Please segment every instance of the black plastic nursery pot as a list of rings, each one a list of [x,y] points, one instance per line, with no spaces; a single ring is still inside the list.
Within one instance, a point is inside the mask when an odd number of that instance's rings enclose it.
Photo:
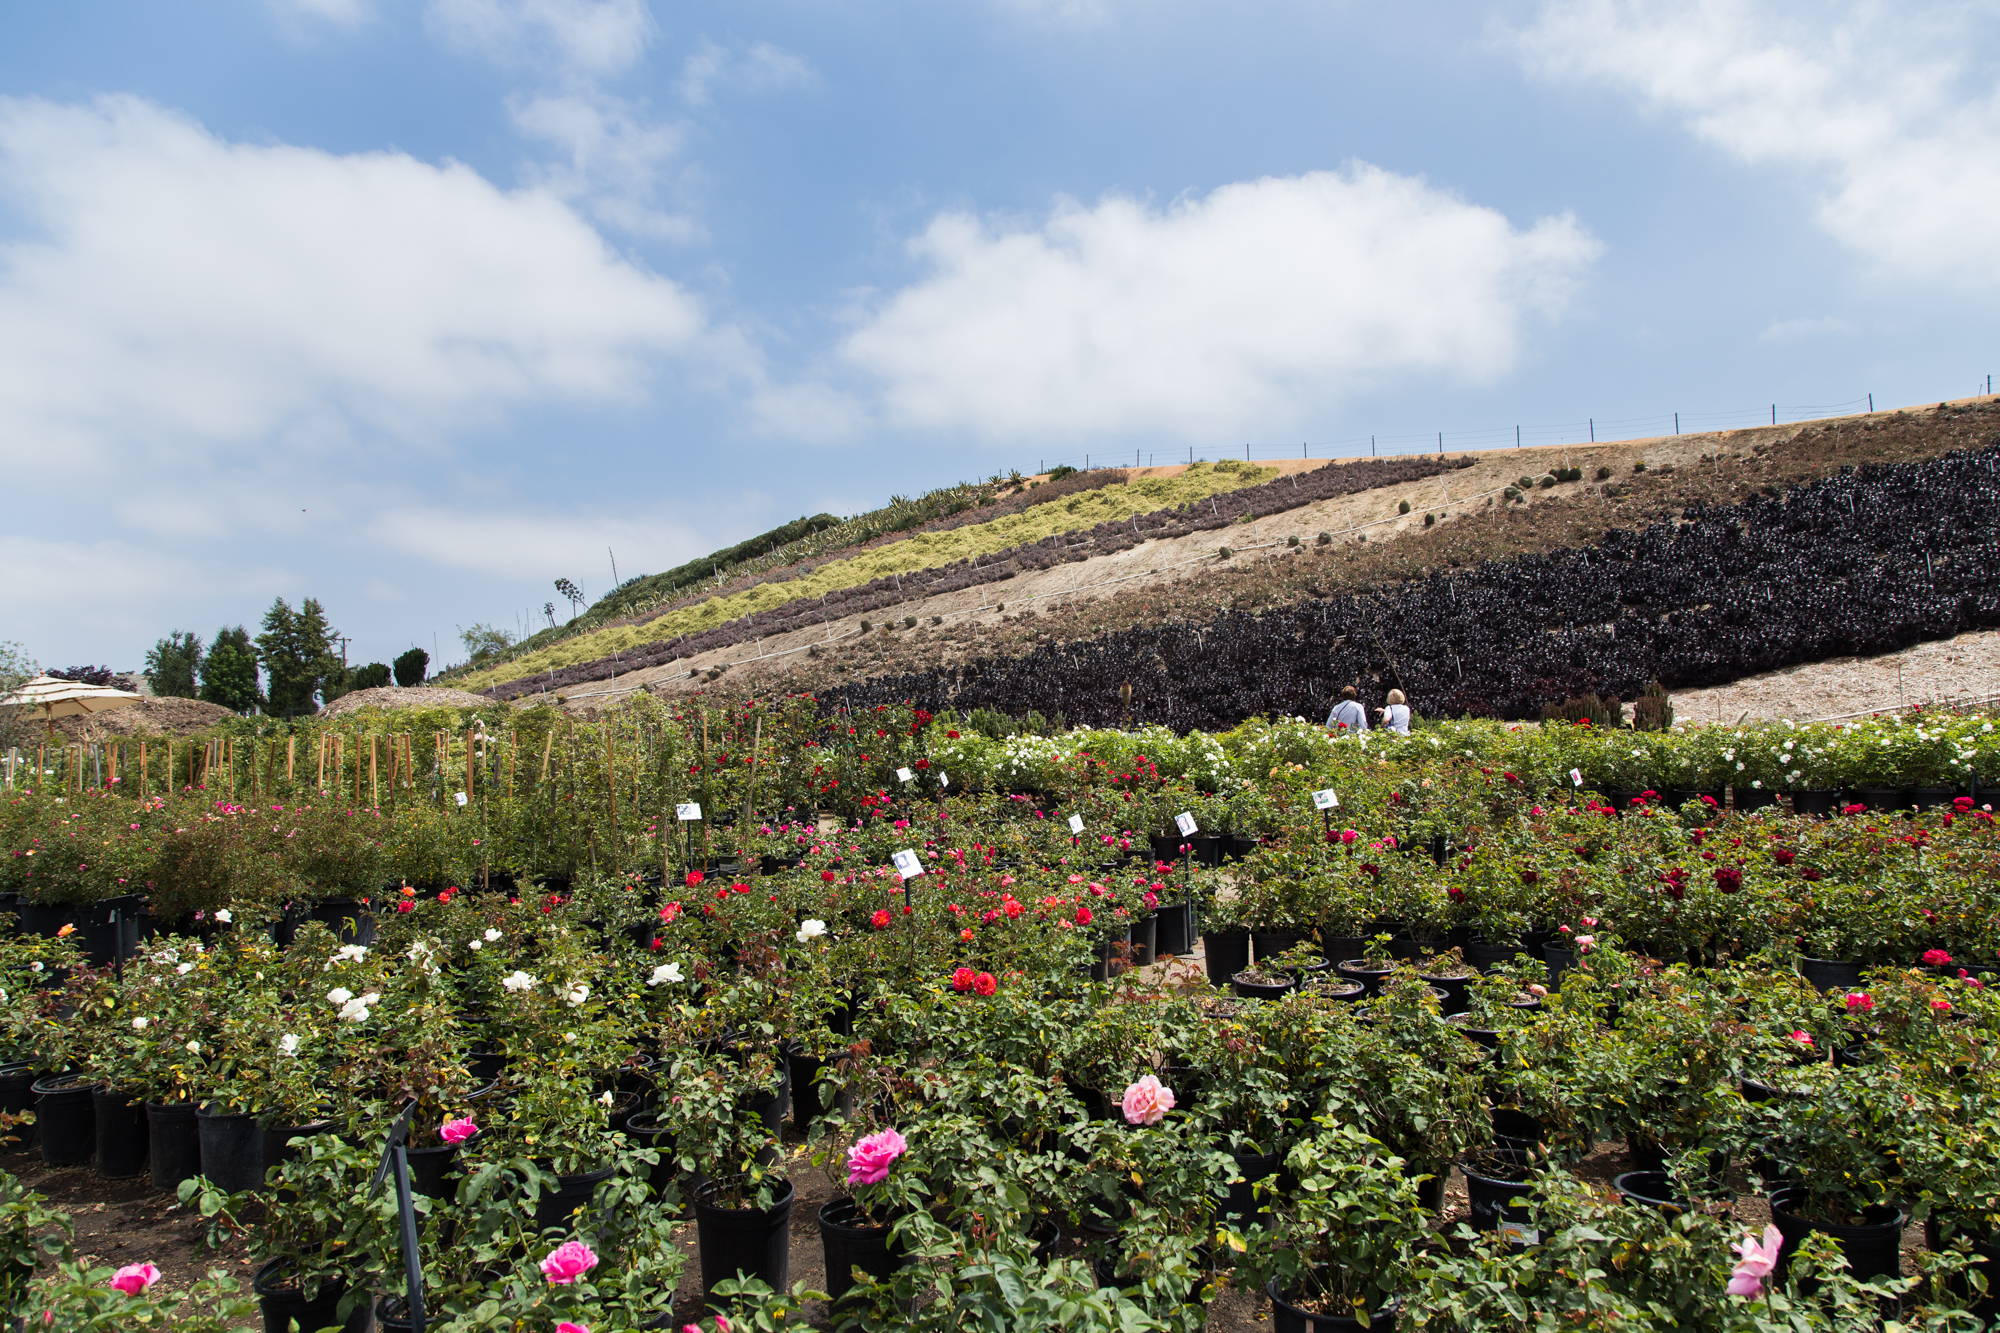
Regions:
[[[234,1192],[261,1187],[264,1183],[263,1136],[255,1117],[249,1114],[212,1110],[204,1104],[196,1112],[200,1143],[201,1173],[226,1191]]]
[[[1160,905],[1155,912],[1156,922],[1155,957],[1186,955],[1192,951],[1198,937],[1191,904],[1184,900],[1177,903]]]
[[[72,1166],[90,1163],[95,1155],[95,1128],[93,1106],[93,1088],[84,1074],[59,1074],[46,1077],[34,1083],[36,1122],[40,1129],[41,1154],[45,1163],[52,1166]]]
[[[1793,1211],[1808,1200],[1808,1192],[1799,1187],[1775,1191],[1770,1198],[1772,1220],[1783,1237],[1779,1269],[1781,1273],[1788,1267],[1790,1257],[1809,1233],[1817,1231],[1835,1239],[1855,1279],[1863,1282],[1899,1276],[1901,1237],[1908,1215],[1898,1207],[1881,1206],[1867,1210],[1861,1225],[1836,1225],[1811,1220]]]
[[[544,1229],[565,1222],[578,1209],[588,1206],[598,1186],[609,1179],[616,1169],[613,1165],[592,1172],[556,1175],[557,1189],[541,1195],[537,1201],[534,1215],[536,1227]]]
[[[1793,813],[1798,816],[1827,817],[1832,814],[1838,803],[1839,792],[1835,790],[1796,790],[1783,793],[1791,801]]]
[[[1265,1200],[1258,1199],[1255,1187],[1258,1182],[1280,1176],[1285,1153],[1281,1151],[1270,1154],[1251,1154],[1231,1153],[1241,1180],[1228,1186],[1228,1193],[1221,1210],[1223,1220],[1236,1220],[1254,1218],[1260,1208],[1272,1202],[1268,1193]],[[1281,1178],[1276,1185],[1281,1191],[1287,1184]]]
[[[194,1103],[188,1102],[163,1103],[146,1102],[145,1109],[147,1117],[151,1183],[156,1190],[174,1193],[182,1181],[202,1173],[200,1134]]]
[[[372,944],[376,934],[373,914],[368,904],[354,897],[336,897],[313,902],[307,910],[308,919],[319,922],[333,932],[342,944]]]
[[[704,1298],[713,1309],[715,1287],[723,1280],[740,1275],[760,1279],[777,1292],[789,1289],[789,1222],[796,1194],[790,1181],[778,1181],[773,1190],[774,1201],[770,1209],[722,1207],[713,1202],[724,1187],[741,1184],[742,1177],[704,1182],[696,1191],[694,1203]]]
[[[1338,961],[1335,969],[1340,975],[1363,985],[1369,997],[1379,993],[1381,985],[1392,969],[1392,964],[1385,962],[1376,962],[1360,957]]]
[[[1228,987],[1234,975],[1250,966],[1250,932],[1241,929],[1231,930],[1205,930],[1202,937],[1205,953],[1205,967],[1209,983],[1218,987]]]
[[[448,1200],[456,1197],[457,1161],[463,1146],[479,1137],[476,1132],[472,1137],[457,1144],[441,1144],[406,1151],[412,1193],[436,1200]]]
[[[889,1225],[868,1223],[862,1219],[858,1206],[852,1198],[836,1197],[823,1204],[818,1211],[818,1221],[825,1258],[827,1293],[837,1303],[855,1284],[852,1271],[857,1268],[876,1280],[887,1278],[901,1265],[902,1259],[892,1251]]]
[[[642,1110],[627,1121],[624,1132],[635,1146],[655,1151],[661,1159],[646,1172],[650,1193],[656,1198],[663,1194],[679,1173],[675,1155],[676,1141],[672,1131],[661,1123],[656,1113]]]
[[[149,1138],[148,1118],[143,1102],[113,1089],[100,1087],[92,1090],[92,1111],[95,1127],[95,1170],[99,1176],[109,1179],[133,1178],[146,1170]]]
[[[16,1063],[0,1065],[0,1111],[19,1116],[33,1111],[35,1106],[33,1087],[40,1076],[29,1064]],[[37,1137],[35,1124],[30,1123],[19,1126],[12,1131],[19,1140],[19,1147],[24,1149],[35,1144]]]
[[[272,1259],[258,1269],[253,1278],[252,1291],[257,1297],[266,1333],[313,1333],[321,1328],[338,1327],[344,1333],[366,1333],[372,1321],[371,1301],[361,1300],[344,1321],[338,1316],[338,1307],[347,1290],[347,1282],[333,1278],[322,1283],[313,1297],[308,1299],[300,1288],[292,1284],[286,1271],[287,1259]]]
[[[1799,972],[1809,983],[1822,992],[1847,992],[1860,988],[1862,965],[1857,962],[1808,958],[1799,958],[1797,964]]]
[[[1273,1333],[1345,1333],[1349,1330],[1393,1330],[1396,1326],[1402,1303],[1400,1298],[1393,1299],[1382,1307],[1372,1312],[1367,1324],[1352,1316],[1317,1313],[1292,1304],[1288,1297],[1296,1294],[1282,1292],[1275,1277],[1267,1284],[1266,1293],[1272,1303]]]
[[[21,929],[24,933],[46,938],[56,938],[63,925],[75,925],[80,929],[85,922],[87,909],[77,904],[47,904],[21,900],[16,907]]]
[[[1158,918],[1156,914],[1150,912],[1146,917],[1134,922],[1130,928],[1131,960],[1135,967],[1147,966],[1154,962],[1157,955]]]
[[[270,1125],[259,1121],[260,1157],[263,1169],[267,1171],[308,1152],[308,1148],[291,1146],[291,1139],[330,1133],[333,1129],[329,1119],[318,1119],[301,1125]]]
[[[1524,946],[1517,943],[1496,944],[1475,940],[1465,946],[1463,955],[1469,963],[1483,972],[1510,966],[1515,957],[1529,952]]]
[[[1525,1228],[1534,1220],[1530,1207],[1514,1205],[1511,1200],[1532,1193],[1535,1175],[1532,1160],[1526,1153],[1499,1148],[1460,1161],[1459,1166],[1466,1179],[1473,1227],[1480,1230],[1497,1230],[1504,1225]]]
[[[1252,977],[1263,975],[1239,971],[1231,980],[1232,992],[1240,998],[1264,1000],[1280,1000],[1294,989],[1295,983],[1289,976],[1274,982],[1258,980]]]
[[[1434,988],[1443,992],[1446,998],[1442,1003],[1442,1010],[1447,1015],[1463,1013],[1469,1008],[1469,990],[1472,976],[1449,977],[1420,973],[1423,979]]]
[[[1307,938],[1304,934],[1298,933],[1267,931],[1252,931],[1253,958],[1260,963],[1274,959],[1282,953],[1294,947]]]

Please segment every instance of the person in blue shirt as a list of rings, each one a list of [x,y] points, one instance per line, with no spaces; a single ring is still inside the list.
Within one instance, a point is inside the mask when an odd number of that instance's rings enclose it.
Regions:
[[[1340,698],[1330,713],[1326,725],[1329,731],[1345,730],[1351,733],[1366,733],[1369,728],[1365,709],[1358,701],[1358,694],[1355,687],[1347,686],[1342,689]]]

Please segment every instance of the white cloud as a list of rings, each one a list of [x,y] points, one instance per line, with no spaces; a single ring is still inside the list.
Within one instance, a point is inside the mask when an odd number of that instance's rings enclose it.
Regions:
[[[432,28],[451,44],[505,66],[554,66],[585,76],[610,77],[627,71],[643,54],[656,31],[644,0],[432,0],[428,15]]]
[[[2000,234],[1990,221],[2000,206],[2000,98],[1990,74],[1990,37],[1978,25],[1991,20],[1972,6],[1845,0],[1804,8],[1755,0],[1556,0],[1512,40],[1530,69],[1553,82],[1589,81],[1628,92],[1651,110],[1683,121],[1696,135],[1745,162],[1793,168],[1815,186],[1820,224],[1837,240],[1892,272],[1988,284],[2000,269]]]
[[[1600,247],[1572,217],[1544,218],[1527,230],[1417,180],[1358,163],[1347,170],[1232,184],[1160,211],[1117,197],[1090,208],[1065,203],[1038,229],[1000,229],[963,214],[940,215],[910,247],[933,273],[885,302],[843,345],[848,360],[882,378],[890,415],[919,427],[956,427],[993,436],[1060,436],[1155,430],[1198,439],[1291,417],[1383,379],[1419,372],[1478,382],[1504,375],[1520,357],[1525,316],[1558,311]]]
[[[516,101],[510,110],[516,127],[526,136],[554,145],[568,156],[563,165],[532,168],[529,174],[535,181],[564,198],[580,202],[597,219],[625,231],[681,241],[698,239],[702,230],[689,216],[660,210],[654,205],[663,171],[680,150],[685,136],[679,127],[647,123],[622,99],[591,92],[539,96]]]
[[[433,437],[517,403],[552,400],[637,400],[660,357],[701,352],[707,335],[698,305],[677,286],[623,262],[580,217],[544,190],[502,192],[463,165],[434,166],[397,153],[337,155],[297,147],[227,144],[186,118],[133,98],[107,98],[82,107],[0,99],[0,198],[21,218],[24,233],[0,242],[0,457],[17,475],[114,468],[117,476],[247,447],[316,452],[362,428],[408,438]]]
[[[802,57],[760,41],[739,55],[711,41],[704,41],[685,59],[679,86],[683,99],[691,105],[709,105],[717,88],[728,88],[752,94],[763,94],[812,85],[818,80],[815,71]]]
[[[1859,327],[1850,320],[1831,316],[1818,317],[1804,317],[1772,322],[1760,336],[1760,341],[1781,341],[1823,335],[1853,335],[1859,332]]]

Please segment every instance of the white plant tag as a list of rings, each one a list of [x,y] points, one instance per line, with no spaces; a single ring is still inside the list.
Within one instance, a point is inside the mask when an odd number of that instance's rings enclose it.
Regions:
[[[913,780],[914,775],[910,769],[906,767],[902,767],[895,771],[900,782],[907,783]]]
[[[1580,770],[1573,768],[1569,775],[1572,781],[1573,785],[1580,788],[1584,780]]]
[[[1073,835],[1080,835],[1084,828],[1084,819],[1079,815],[1073,815],[1069,817],[1068,825]]]
[[[940,788],[948,788],[949,784],[948,775],[940,769],[937,776]]]
[[[700,821],[702,817],[701,807],[698,802],[676,803],[675,810],[677,819],[683,822]]]
[[[1330,810],[1339,806],[1338,797],[1333,789],[1327,789],[1312,792],[1312,797],[1315,808],[1319,810]]]
[[[915,851],[907,849],[894,853],[893,862],[901,878],[907,880],[926,873]]]
[[[1192,836],[1198,831],[1198,826],[1191,812],[1182,812],[1176,818],[1176,826],[1183,837]]]
[[[468,798],[465,792],[461,791],[454,794],[455,803],[460,807],[465,807],[468,803]]]

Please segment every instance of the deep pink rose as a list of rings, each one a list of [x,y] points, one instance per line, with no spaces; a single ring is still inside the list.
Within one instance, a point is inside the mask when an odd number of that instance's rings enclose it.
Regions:
[[[1933,948],[1924,952],[1922,956],[1922,962],[1927,965],[1937,967],[1950,965],[1953,960],[1951,955],[1945,950]]]
[[[549,1253],[539,1265],[550,1285],[571,1285],[599,1263],[598,1257],[586,1244],[570,1240]]]
[[[893,1162],[907,1151],[907,1142],[901,1134],[893,1129],[886,1129],[858,1140],[850,1149],[848,1155],[848,1181],[850,1185],[879,1183],[885,1180]]]
[[[1174,1108],[1176,1100],[1172,1091],[1160,1083],[1157,1077],[1149,1074],[1131,1084],[1125,1089],[1122,1100],[1122,1108],[1125,1119],[1132,1125],[1156,1125],[1163,1119],[1166,1113]]]
[[[439,1131],[440,1138],[446,1145],[456,1145],[464,1142],[479,1132],[478,1126],[469,1116],[444,1122]]]
[[[150,1262],[124,1266],[116,1271],[110,1283],[113,1288],[128,1296],[137,1296],[161,1279],[160,1270]]]

